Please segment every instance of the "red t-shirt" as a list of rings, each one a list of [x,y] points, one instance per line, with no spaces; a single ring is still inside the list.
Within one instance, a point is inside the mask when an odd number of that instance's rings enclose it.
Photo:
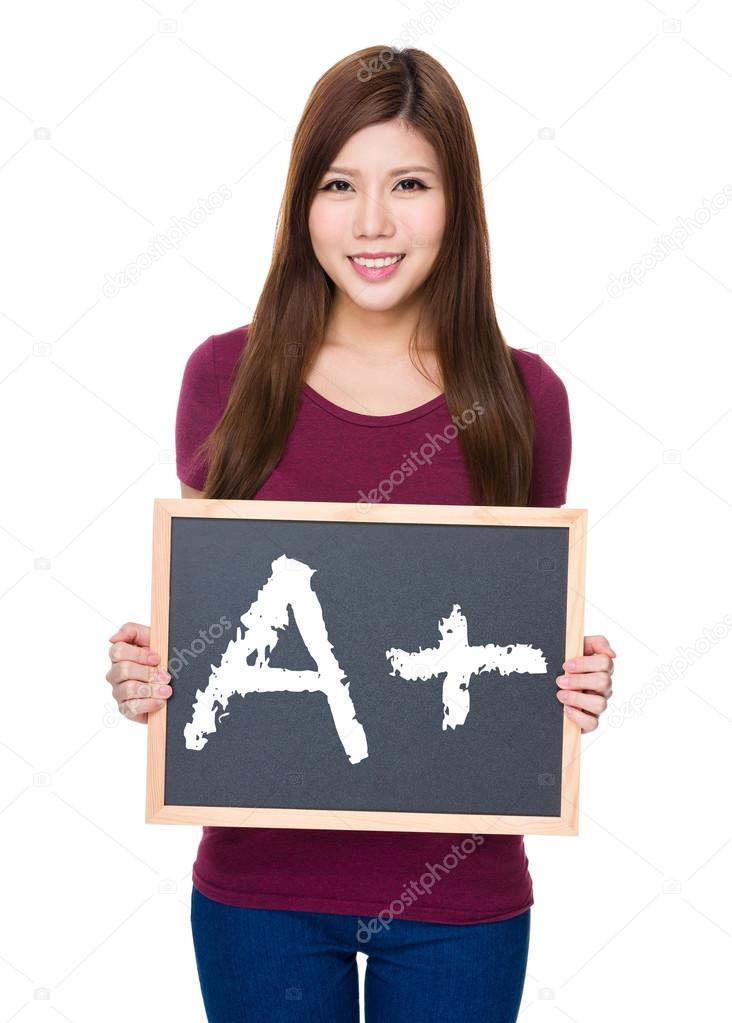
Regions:
[[[465,844],[467,834],[205,826],[192,873],[193,885],[210,899],[236,906],[376,916],[383,912],[406,919],[459,924],[504,920],[533,906],[533,889],[522,835],[485,834]],[[280,462],[254,497],[258,499],[351,502],[370,498],[363,485],[378,486],[415,450],[437,438],[440,453],[395,484],[389,499],[399,503],[472,504],[468,473],[458,442],[453,430],[443,433],[452,422],[443,394],[407,412],[377,417],[341,409],[306,385],[302,389],[299,413]],[[207,468],[195,455],[196,448],[217,423],[225,408],[237,361],[246,340],[247,326],[208,338],[192,352],[185,367],[176,418],[176,457],[179,480],[202,491]],[[529,390],[536,420],[535,461],[530,504],[541,508],[564,505],[571,457],[571,433],[567,395],[563,382],[539,355],[511,347],[511,354]]]

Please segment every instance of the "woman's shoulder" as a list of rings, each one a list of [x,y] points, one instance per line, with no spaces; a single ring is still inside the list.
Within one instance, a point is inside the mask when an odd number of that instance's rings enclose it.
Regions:
[[[216,396],[220,405],[225,403],[234,378],[239,360],[245,348],[249,324],[218,334],[212,334],[194,348],[187,360],[184,373],[184,380],[187,385],[206,392],[212,397]]]
[[[530,396],[535,405],[548,403],[552,404],[558,401],[565,402],[567,398],[566,388],[561,378],[542,356],[537,353],[524,349],[509,347],[513,361],[522,376]]]
[[[567,390],[561,378],[540,354],[521,349],[512,349],[513,360],[523,378],[534,410],[535,430],[532,490],[529,504],[544,507],[560,507],[565,504],[572,451],[572,430]]]
[[[208,340],[211,344],[215,356],[222,368],[228,368],[237,361],[245,347],[250,324],[246,324],[223,333],[212,335]]]
[[[248,329],[247,325],[223,333],[211,335],[196,346],[187,358],[181,382],[175,421],[176,457],[179,478],[194,489],[203,490],[206,471],[205,459],[201,446],[216,425],[224,410],[236,371],[238,360],[245,346]]]

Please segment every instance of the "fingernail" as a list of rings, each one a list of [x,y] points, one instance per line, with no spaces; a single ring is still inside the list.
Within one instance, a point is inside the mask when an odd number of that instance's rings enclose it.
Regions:
[[[570,671],[574,670],[576,662],[573,660],[563,662],[563,668]]]
[[[169,682],[171,679],[171,675],[163,670],[159,670],[155,672],[155,677],[158,682],[165,683]]]
[[[158,689],[158,694],[164,696],[168,696],[172,694],[172,688],[168,685],[161,685]]]
[[[150,653],[148,656],[148,663],[152,664],[159,660],[159,655],[158,655],[154,653]]]
[[[569,680],[566,675],[562,675],[557,678],[557,684],[560,686],[565,686],[569,685]]]

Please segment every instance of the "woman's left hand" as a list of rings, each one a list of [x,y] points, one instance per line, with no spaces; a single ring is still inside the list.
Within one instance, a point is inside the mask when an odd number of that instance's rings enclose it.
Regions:
[[[613,659],[616,655],[604,636],[584,636],[584,655],[564,662],[562,666],[566,673],[557,679],[558,692],[557,697],[565,706],[565,712],[571,721],[580,724],[582,733],[594,730],[599,724],[599,715],[605,710],[612,691]]]

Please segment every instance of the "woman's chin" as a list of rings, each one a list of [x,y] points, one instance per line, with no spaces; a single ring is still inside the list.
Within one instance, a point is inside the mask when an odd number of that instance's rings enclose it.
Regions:
[[[381,312],[396,308],[402,305],[409,299],[411,292],[407,292],[403,287],[398,288],[381,287],[370,285],[360,288],[341,288],[353,305],[364,311]]]

